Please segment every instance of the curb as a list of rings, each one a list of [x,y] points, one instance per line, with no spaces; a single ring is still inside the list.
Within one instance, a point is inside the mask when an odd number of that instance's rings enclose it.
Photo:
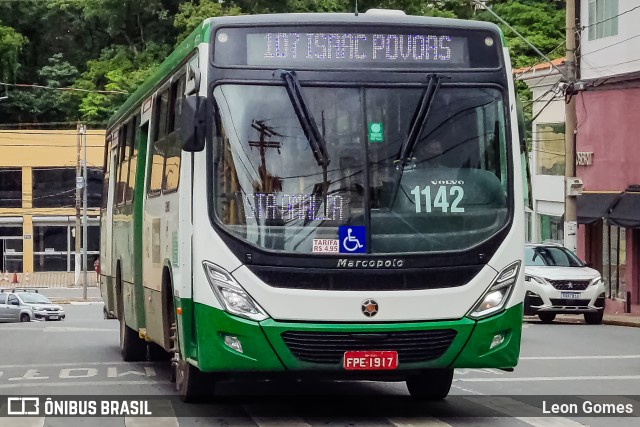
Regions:
[[[634,327],[640,327],[640,323],[639,322],[635,322],[623,320],[615,320],[611,319],[609,320],[605,318],[604,320],[603,318],[603,324],[619,326]]]
[[[102,299],[96,298],[89,298],[85,300],[81,298],[70,298],[58,297],[60,298],[53,297],[49,297],[49,299],[52,303],[59,304],[87,305],[99,303],[103,303]]]

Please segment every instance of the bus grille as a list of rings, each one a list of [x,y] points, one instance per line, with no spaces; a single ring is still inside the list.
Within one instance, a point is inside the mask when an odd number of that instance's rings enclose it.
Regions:
[[[271,287],[282,288],[315,290],[354,291],[380,291],[413,290],[448,288],[462,286],[468,283],[479,273],[483,266],[479,265],[406,269],[359,269],[355,270],[343,269],[331,269],[299,268],[250,265],[246,266],[265,283]]]
[[[345,351],[380,350],[398,351],[398,363],[410,363],[430,361],[440,357],[447,351],[458,332],[451,329],[444,330],[410,331],[383,333],[351,333],[329,332],[286,331],[281,334],[283,340],[295,357],[302,361],[323,364],[341,364]]]

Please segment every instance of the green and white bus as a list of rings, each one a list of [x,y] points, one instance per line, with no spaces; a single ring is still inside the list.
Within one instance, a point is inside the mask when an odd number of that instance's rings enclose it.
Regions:
[[[109,121],[105,154],[105,185],[101,221],[101,270],[105,315],[119,318],[121,352],[125,361],[170,358],[178,392],[186,402],[213,393],[217,382],[242,376],[405,381],[412,397],[440,400],[449,394],[454,368],[499,368],[509,370],[518,363],[523,307],[524,200],[515,98],[509,56],[500,30],[490,23],[411,16],[391,11],[372,11],[359,14],[288,14],[207,18],[126,102]]]

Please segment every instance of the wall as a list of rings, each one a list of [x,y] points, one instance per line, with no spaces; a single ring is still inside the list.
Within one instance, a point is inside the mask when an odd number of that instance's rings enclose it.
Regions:
[[[577,175],[583,179],[584,191],[600,191],[625,190],[630,184],[640,184],[640,150],[638,146],[640,142],[640,88],[627,88],[623,90],[617,89],[580,92],[577,99],[577,116],[578,120],[577,151],[593,152],[593,163],[589,166],[577,166]]]
[[[534,214],[532,224],[532,241],[536,242],[541,239],[540,220],[539,214],[561,217],[564,212],[564,176],[542,175],[537,174],[540,153],[546,151],[542,145],[541,139],[545,136],[537,132],[537,124],[564,123],[565,119],[565,107],[563,97],[556,94],[553,90],[560,79],[559,73],[543,64],[547,69],[532,69],[518,78],[524,81],[532,90],[532,99],[537,101],[533,102],[532,113],[536,118],[532,124],[533,152],[531,158],[532,185]]]
[[[0,208],[0,217],[22,218],[23,235],[28,236],[23,242],[23,272],[33,272],[33,217],[54,216],[65,217],[75,215],[75,208],[32,208],[32,168],[41,167],[75,167],[77,160],[76,148],[78,137],[76,130],[0,130],[0,167],[22,167],[22,208]],[[97,130],[89,130],[86,137],[87,153],[87,166],[102,168],[104,155],[105,131]],[[88,216],[93,217],[99,215],[99,209],[88,209]]]
[[[640,71],[640,52],[638,48],[640,41],[640,8],[636,8],[640,3],[636,0],[618,0],[618,26],[618,35],[593,40],[589,40],[588,29],[582,30],[580,39],[581,61],[581,79],[590,79],[632,72]],[[588,0],[581,0],[580,18],[582,27],[589,25],[589,15]],[[621,14],[627,11],[631,12]]]

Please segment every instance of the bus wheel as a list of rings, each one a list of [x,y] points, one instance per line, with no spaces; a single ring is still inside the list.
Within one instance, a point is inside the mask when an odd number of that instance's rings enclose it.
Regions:
[[[423,400],[441,400],[447,397],[451,387],[453,376],[453,369],[437,369],[439,370],[425,371],[418,375],[407,378],[406,382],[408,390],[412,398]]]
[[[120,348],[122,357],[124,361],[145,361],[146,359],[147,344],[144,340],[140,339],[138,333],[127,325],[123,317],[120,321]]]
[[[155,343],[148,343],[149,351],[149,360],[154,361],[166,361],[170,359],[170,355],[164,348],[159,345]]]
[[[125,316],[123,305],[122,296],[118,295],[118,308],[120,332],[120,347],[121,355],[124,361],[142,361],[146,360],[147,347],[147,343],[139,337],[139,334],[133,329],[126,325]]]

